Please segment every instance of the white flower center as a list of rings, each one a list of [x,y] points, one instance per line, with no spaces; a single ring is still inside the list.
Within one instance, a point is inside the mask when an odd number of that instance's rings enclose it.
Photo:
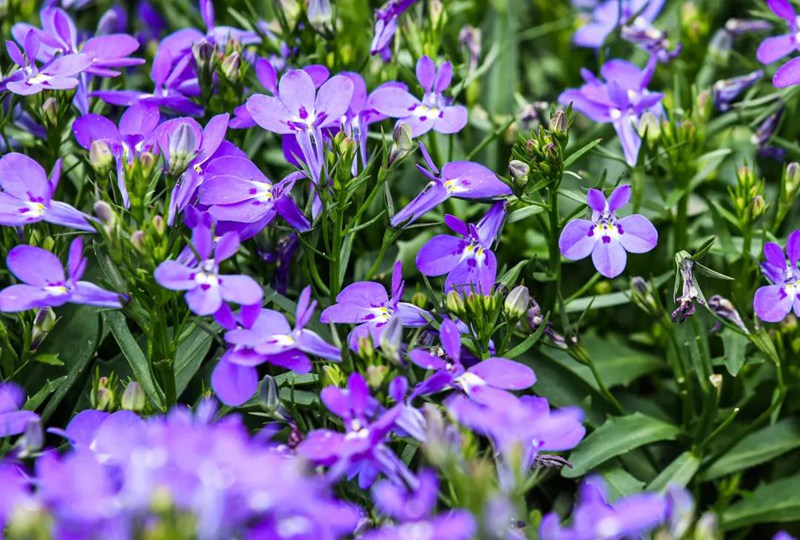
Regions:
[[[42,288],[49,294],[56,296],[61,296],[65,295],[69,293],[69,289],[66,286],[60,285],[56,286],[47,286]]]

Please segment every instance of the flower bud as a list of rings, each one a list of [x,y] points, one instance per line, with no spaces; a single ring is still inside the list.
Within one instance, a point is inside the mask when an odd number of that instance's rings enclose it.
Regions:
[[[750,334],[740,315],[733,304],[728,300],[720,295],[713,295],[707,302],[709,308],[719,317],[726,320],[740,329],[746,334]]]
[[[195,134],[191,127],[188,123],[181,123],[176,129],[169,141],[169,173],[175,176],[177,176],[185,170],[194,157],[198,142]]]
[[[309,0],[308,4],[307,13],[309,21],[314,27],[323,27],[329,25],[332,19],[332,12],[330,2],[330,0]]]
[[[661,132],[660,124],[658,119],[652,112],[646,111],[642,116],[639,123],[638,130],[639,135],[649,143],[653,144],[657,142],[660,136]]]
[[[388,372],[388,367],[385,365],[371,365],[367,367],[366,374],[366,380],[369,386],[374,389],[381,386]]]
[[[267,374],[262,381],[259,394],[259,400],[266,413],[276,420],[287,422],[293,421],[292,415],[281,402],[278,386],[274,378]]]
[[[92,167],[98,174],[106,174],[113,168],[113,156],[109,147],[103,140],[94,140],[91,144],[89,152],[89,160]]]
[[[94,203],[93,208],[95,215],[102,223],[108,227],[113,227],[116,222],[116,214],[110,205],[106,202],[101,200]]]
[[[58,124],[58,101],[53,97],[49,97],[44,102],[42,106],[42,118],[43,122],[47,128],[55,128]]]
[[[323,387],[330,386],[342,387],[344,382],[344,376],[341,370],[338,366],[331,364],[327,364],[322,367],[322,378],[321,380]]]
[[[43,446],[44,440],[44,434],[40,418],[37,417],[28,421],[18,444],[20,448],[20,457],[25,458],[29,457],[40,450]]]
[[[153,168],[155,164],[156,159],[154,155],[150,152],[142,152],[139,157],[138,160],[145,175],[149,175]]]
[[[155,231],[159,236],[163,236],[165,232],[166,227],[164,218],[160,215],[155,215],[152,219],[152,224]]]
[[[242,62],[240,54],[238,52],[234,51],[224,59],[221,65],[222,71],[224,75],[229,81],[236,82],[240,79]]]
[[[754,220],[758,218],[763,214],[766,209],[766,204],[764,199],[762,195],[757,195],[751,199],[751,204],[752,216]]]
[[[117,33],[121,33],[125,31],[125,11],[119,6],[108,9],[100,18],[95,32],[95,36],[108,35]]]
[[[200,69],[208,67],[214,55],[214,46],[204,38],[192,44],[192,53]]]
[[[714,513],[706,512],[698,520],[695,526],[694,533],[694,540],[703,540],[719,538],[719,530],[717,517]]]
[[[790,195],[793,200],[795,195],[800,188],[800,165],[796,162],[791,162],[786,167],[783,178],[785,188],[783,189],[787,195]]]
[[[506,298],[504,304],[504,311],[507,317],[514,320],[521,318],[525,314],[530,302],[530,294],[528,288],[523,285],[519,285],[510,292]]]
[[[509,162],[508,171],[514,182],[515,186],[522,188],[527,184],[530,171],[530,166],[527,164],[519,160],[513,160]]]
[[[464,48],[466,55],[469,59],[469,67],[470,71],[474,71],[478,66],[480,58],[482,45],[482,34],[480,29],[472,26],[464,26],[459,33],[459,44]]]
[[[410,153],[413,148],[412,131],[410,126],[406,122],[398,121],[393,132],[393,144],[389,154],[387,164],[390,166]]]
[[[729,32],[724,29],[719,29],[714,33],[708,46],[708,50],[711,57],[720,65],[726,65],[733,47],[733,38]]]
[[[124,391],[121,398],[121,405],[122,409],[137,412],[142,412],[146,405],[146,397],[142,386],[136,381],[129,382]]]
[[[38,348],[49,333],[54,329],[57,319],[55,313],[51,307],[44,307],[37,310],[32,331],[31,344],[30,346],[33,351],[37,350]]]
[[[635,304],[649,314],[654,315],[659,315],[659,310],[657,302],[654,296],[650,290],[649,284],[640,276],[636,276],[631,279],[631,297]]]
[[[551,132],[555,135],[560,137],[567,135],[569,126],[568,123],[568,119],[566,114],[563,110],[559,109],[554,114],[551,118],[549,126]]]
[[[385,326],[380,339],[380,344],[381,350],[386,358],[393,363],[398,365],[402,363],[401,356],[401,349],[403,342],[403,325],[399,316],[393,316]]]
[[[131,234],[130,239],[131,244],[139,251],[143,253],[145,252],[146,242],[146,237],[144,231],[138,230]]]
[[[429,0],[429,4],[428,8],[431,22],[433,27],[435,28],[439,27],[443,17],[444,13],[444,8],[443,3],[439,0]]]
[[[454,290],[447,293],[445,303],[449,312],[458,318],[462,318],[466,311],[466,307],[464,299],[462,295]]]
[[[97,389],[95,390],[94,401],[94,408],[101,411],[114,409],[115,403],[115,397],[108,377],[99,377]]]
[[[412,296],[411,301],[412,304],[423,309],[427,307],[428,297],[424,292],[420,291],[416,291]]]

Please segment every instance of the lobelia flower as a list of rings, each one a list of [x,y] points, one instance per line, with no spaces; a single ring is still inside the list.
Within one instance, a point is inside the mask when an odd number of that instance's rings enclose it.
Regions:
[[[416,0],[389,0],[386,4],[375,10],[375,21],[374,36],[370,48],[370,54],[373,55],[379,54],[385,63],[391,60],[391,50],[396,32],[398,28],[398,20],[401,15],[418,1]]]
[[[755,293],[753,303],[755,311],[759,318],[767,322],[780,322],[792,311],[800,318],[800,271],[797,264],[800,259],[800,230],[796,230],[789,235],[786,244],[786,256],[779,245],[768,241],[764,246],[765,262],[761,263],[761,271],[772,285],[760,287]]]
[[[320,396],[327,409],[343,420],[346,434],[324,429],[312,430],[297,449],[298,454],[320,465],[331,467],[330,476],[335,479],[345,473],[350,480],[357,475],[359,488],[365,489],[372,485],[379,473],[383,473],[390,481],[399,484],[406,482],[413,486],[417,484],[416,478],[385,443],[402,409],[398,406],[382,412],[377,400],[370,395],[366,380],[356,371],[349,376],[346,390],[331,385],[323,388]]]
[[[294,228],[299,231],[307,231],[311,225],[289,194],[294,184],[301,176],[301,173],[293,173],[277,184],[273,184],[252,161],[243,157],[225,156],[213,159],[205,168],[204,180],[199,189],[199,203],[208,206],[208,211],[216,220],[243,223],[258,223],[260,230],[271,222],[276,215],[280,215]]]
[[[580,71],[586,83],[579,89],[568,89],[559,96],[559,102],[565,105],[571,104],[574,108],[596,122],[612,123],[622,145],[626,161],[631,167],[636,164],[641,143],[641,138],[637,129],[642,116],[646,112],[652,112],[657,118],[663,115],[663,109],[660,103],[663,97],[662,93],[649,92],[646,88],[652,77],[657,61],[656,57],[651,57],[643,71],[631,63],[621,60],[609,60],[600,69],[601,76],[606,82],[596,77],[585,68]]]
[[[622,27],[621,32],[622,38],[636,45],[651,55],[655,55],[661,63],[668,63],[679,55],[682,49],[682,44],[678,43],[670,50],[671,45],[666,31],[659,30],[643,17],[637,17],[629,24]]]
[[[154,276],[157,283],[166,289],[186,291],[185,298],[190,310],[200,316],[212,315],[222,307],[225,301],[245,305],[259,304],[263,298],[263,289],[252,277],[245,275],[219,275],[219,264],[237,253],[240,242],[238,233],[228,232],[215,241],[211,229],[203,221],[195,226],[192,232],[192,245],[201,260],[185,264],[171,260],[162,262],[155,270]]]
[[[315,184],[320,183],[324,166],[324,146],[322,129],[339,126],[343,115],[347,112],[353,93],[353,83],[347,76],[339,75],[329,78],[317,91],[311,76],[303,70],[291,70],[281,77],[276,96],[257,94],[250,97],[247,101],[246,107],[255,122],[265,130],[284,135],[295,135],[302,152],[303,159],[309,168],[311,177]]]
[[[12,382],[0,382],[0,438],[8,437],[24,433],[27,427],[29,422],[38,421],[39,417],[35,412],[27,410],[22,410],[25,400],[25,392],[21,387]],[[0,293],[0,301],[2,298],[2,293]]]
[[[499,399],[509,395],[506,390],[521,390],[533,386],[536,378],[532,370],[523,364],[503,358],[490,358],[478,362],[468,369],[461,363],[461,335],[455,323],[448,319],[444,319],[439,332],[441,345],[447,357],[443,358],[422,349],[414,349],[408,354],[411,361],[418,366],[433,372],[430,376],[418,384],[412,393],[410,398],[436,393],[445,389],[457,387],[472,399],[481,402],[494,398]]]
[[[476,225],[465,223],[458,218],[449,214],[445,216],[445,224],[459,236],[439,235],[435,236],[424,245],[417,254],[416,263],[421,273],[427,276],[438,276],[447,274],[444,286],[446,293],[454,290],[465,295],[473,290],[482,295],[489,295],[495,284],[497,265],[495,256],[491,249],[498,235],[506,215],[506,201],[496,202],[492,207]]]
[[[444,134],[459,133],[467,123],[468,114],[466,108],[460,105],[452,105],[452,100],[441,95],[449,87],[452,80],[453,70],[451,62],[444,62],[437,67],[431,57],[423,56],[418,61],[416,67],[416,76],[424,91],[424,97],[420,100],[403,88],[396,86],[385,86],[372,93],[371,100],[375,109],[381,113],[404,122],[411,127],[412,137],[416,138],[432,130]]]
[[[746,91],[758,82],[763,77],[764,73],[760,69],[746,75],[718,81],[712,85],[712,91],[714,98],[715,107],[720,111],[726,111],[731,108],[731,104],[741,93]]]
[[[72,303],[114,308],[121,308],[120,294],[103,289],[91,283],[80,280],[86,269],[88,261],[82,256],[83,243],[81,238],[77,238],[70,243],[68,262],[68,271],[66,275],[62,264],[56,256],[50,252],[37,247],[26,245],[17,246],[10,251],[6,260],[8,269],[24,284],[12,285],[0,291],[0,312],[16,312],[45,307],[57,307],[67,303]]]
[[[126,209],[131,205],[125,179],[125,166],[146,151],[150,151],[156,144],[153,134],[157,127],[160,117],[160,113],[157,107],[143,103],[132,106],[125,111],[120,118],[118,127],[112,122],[103,116],[95,114],[87,114],[73,121],[73,132],[79,145],[88,151],[100,144],[105,145],[110,151],[116,162],[117,183]]]
[[[587,202],[592,211],[592,220],[578,219],[570,221],[562,231],[559,241],[559,248],[564,257],[571,260],[579,260],[591,255],[593,263],[600,274],[610,279],[621,274],[627,263],[627,253],[645,253],[657,246],[658,236],[657,230],[647,218],[639,214],[618,218],[615,212],[630,202],[631,186],[621,185],[615,189],[607,199],[601,190],[590,189],[587,195]]]
[[[542,520],[539,532],[541,540],[572,540],[577,539],[608,540],[631,537],[641,537],[668,520],[668,503],[665,495],[653,493],[643,493],[628,496],[609,504],[606,486],[601,477],[593,476],[584,481],[581,486],[578,505],[572,513],[571,527],[561,527],[558,515],[554,513],[547,514]]]
[[[336,296],[336,303],[325,309],[321,314],[320,321],[326,323],[358,324],[349,337],[351,348],[357,348],[359,338],[371,336],[374,344],[378,347],[387,324],[393,316],[399,316],[403,327],[417,328],[426,326],[430,317],[429,313],[412,304],[401,301],[404,288],[402,277],[402,265],[399,260],[394,267],[392,275],[391,299],[387,294],[385,287],[377,282],[359,282],[348,285]]]
[[[370,531],[363,536],[364,540],[403,540],[413,538],[438,538],[452,540],[467,540],[475,535],[476,525],[474,517],[466,510],[457,509],[437,516],[431,516],[436,506],[439,489],[439,483],[434,471],[425,468],[418,476],[419,486],[414,490],[384,480],[376,483],[372,491],[373,500],[382,513],[399,521],[397,525],[388,525],[376,530]]]
[[[23,42],[24,54],[14,42],[6,41],[6,49],[11,60],[20,68],[5,79],[0,82],[0,91],[6,90],[15,94],[25,96],[39,93],[44,90],[68,90],[77,87],[80,81],[75,76],[86,70],[91,65],[91,60],[87,55],[80,53],[60,56],[44,63],[41,67],[37,66],[35,61],[40,45],[39,39],[33,31],[29,31]]]
[[[593,9],[590,21],[576,31],[573,37],[573,42],[578,46],[598,49],[603,45],[609,35],[619,26],[627,25],[632,18],[641,19],[640,26],[651,23],[656,19],[664,6],[665,0],[605,0],[593,6],[585,6]]]
[[[760,124],[751,138],[751,142],[757,147],[759,156],[764,157],[768,157],[779,161],[783,161],[785,149],[769,144],[769,141],[777,129],[779,123],[783,114],[784,108],[781,107],[771,114]]]
[[[798,32],[800,32],[800,23],[796,12],[789,0],[767,0],[767,4],[774,14],[787,22],[789,27],[789,33],[783,35],[766,38],[760,45],[756,53],[757,59],[764,64],[772,63],[795,51],[800,51],[800,41],[798,41]],[[787,62],[778,69],[773,77],[773,86],[780,88],[800,84],[800,59],[794,58]]]
[[[44,169],[33,159],[20,153],[12,152],[0,158],[0,186],[3,190],[0,194],[0,224],[8,226],[21,226],[43,221],[89,232],[96,232],[91,223],[94,219],[65,203],[52,200],[60,178],[61,170],[61,160],[57,160],[49,180]]]
[[[346,72],[342,74],[352,80],[354,91],[350,104],[343,120],[343,129],[346,135],[353,137],[358,143],[362,167],[366,167],[368,160],[367,142],[369,125],[384,120],[387,116],[377,111],[374,96],[384,88],[393,87],[406,89],[404,84],[396,82],[387,82],[380,86],[368,95],[365,81],[360,74],[353,72]],[[355,177],[358,173],[358,154],[353,158],[352,172]]]
[[[252,307],[242,308],[240,315],[241,328],[229,326],[224,339],[231,347],[220,360],[212,375],[212,387],[223,402],[229,405],[241,405],[256,392],[258,381],[257,366],[266,362],[300,373],[308,373],[312,368],[308,354],[336,362],[341,361],[341,351],[323,340],[318,334],[305,328],[315,311],[316,302],[311,300],[311,287],[306,287],[301,294],[297,305],[294,328],[291,327],[283,314],[269,309],[256,309],[254,313]]]
[[[465,199],[489,199],[513,194],[511,188],[500,180],[492,171],[478,163],[465,161],[456,161],[445,164],[440,172],[433,162],[425,146],[420,143],[420,149],[428,168],[417,165],[418,169],[430,180],[423,190],[408,205],[392,217],[390,224],[394,227],[410,225],[426,213],[451,197]]]

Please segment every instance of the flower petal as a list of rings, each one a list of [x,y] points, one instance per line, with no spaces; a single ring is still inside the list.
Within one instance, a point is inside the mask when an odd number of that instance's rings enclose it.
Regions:
[[[7,258],[8,269],[20,280],[30,285],[41,286],[63,284],[66,279],[62,263],[54,254],[41,248],[27,245],[20,245],[10,251]]]
[[[658,233],[656,229],[650,221],[642,215],[638,214],[634,214],[620,219],[618,223],[620,230],[619,241],[626,250],[631,253],[644,253],[650,251],[657,245],[658,237]]]
[[[244,403],[255,394],[258,386],[258,371],[253,367],[242,366],[229,362],[223,357],[219,361],[212,374],[211,381],[212,387],[221,401],[227,405],[232,406],[237,406]]]
[[[591,221],[583,219],[576,219],[569,222],[564,228],[559,239],[559,248],[563,256],[570,260],[579,260],[589,256],[592,252],[597,241],[597,237],[592,234],[596,225]]]
[[[608,278],[613,278],[621,274],[626,266],[627,258],[626,252],[622,245],[619,241],[611,240],[608,242],[601,241],[597,242],[592,252],[592,259],[595,266],[599,273]]]
[[[792,308],[793,298],[785,293],[783,285],[771,285],[759,288],[755,293],[753,303],[755,312],[761,320],[768,322],[780,322],[788,315]]]

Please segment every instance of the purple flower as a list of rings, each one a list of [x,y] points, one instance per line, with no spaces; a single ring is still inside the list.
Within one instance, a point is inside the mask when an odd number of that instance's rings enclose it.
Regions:
[[[421,101],[402,87],[394,86],[384,86],[374,92],[371,97],[374,108],[381,113],[404,122],[411,127],[413,137],[418,137],[432,130],[446,134],[458,133],[466,125],[468,116],[467,109],[460,105],[452,105],[452,100],[441,95],[450,85],[453,73],[452,65],[448,61],[440,64],[438,69],[430,57],[424,56],[417,61],[416,72],[417,78],[425,93]]]
[[[61,160],[57,161],[49,180],[45,171],[36,161],[20,153],[12,152],[0,158],[0,186],[3,190],[0,194],[0,224],[8,226],[21,226],[42,221],[90,232],[96,231],[90,222],[95,220],[65,203],[52,200],[60,178],[61,168]]]
[[[351,348],[357,348],[359,338],[371,336],[374,344],[378,345],[388,322],[395,315],[399,317],[403,327],[423,327],[427,325],[430,314],[415,305],[401,301],[404,288],[402,277],[402,265],[399,260],[394,267],[392,275],[392,297],[388,296],[384,286],[375,282],[357,282],[346,287],[336,296],[336,304],[324,309],[319,320],[324,323],[359,324],[350,335]]]
[[[796,230],[788,236],[786,247],[786,252],[788,259],[779,245],[768,241],[764,246],[765,263],[761,263],[762,274],[773,284],[758,288],[754,297],[754,308],[759,318],[767,322],[781,322],[793,309],[796,316],[800,317],[800,271],[797,264],[800,259],[800,230]]]
[[[85,54],[70,54],[57,57],[45,63],[41,67],[37,66],[35,61],[40,45],[40,41],[33,31],[29,31],[24,40],[24,54],[14,42],[7,40],[6,47],[9,57],[20,68],[5,79],[0,82],[0,91],[6,90],[18,95],[26,96],[38,93],[44,90],[66,90],[75,88],[80,82],[75,76],[86,70],[91,64],[91,59]]]
[[[767,0],[767,4],[774,14],[786,21],[789,27],[789,33],[783,35],[766,38],[759,47],[756,54],[758,60],[764,64],[772,63],[795,51],[800,51],[800,43],[797,36],[800,31],[800,25],[796,11],[788,0]],[[773,78],[774,86],[780,88],[800,84],[800,59],[794,58],[783,65],[777,70]]]
[[[612,504],[608,502],[608,496],[605,484],[601,477],[590,477],[581,485],[579,502],[572,514],[571,527],[561,527],[557,513],[547,514],[541,522],[539,533],[541,540],[608,540],[631,537],[641,537],[658,526],[666,522],[668,515],[668,505],[666,496],[661,494],[647,493],[631,495],[619,500]]]
[[[246,106],[254,121],[265,130],[284,135],[295,135],[302,151],[304,161],[309,167],[312,179],[316,183],[320,182],[324,165],[324,147],[322,129],[340,125],[342,117],[347,111],[353,95],[353,83],[347,76],[339,75],[330,78],[317,90],[311,76],[303,70],[290,70],[280,79],[277,96],[257,94],[249,98]]]
[[[637,17],[628,25],[622,26],[621,33],[622,38],[636,45],[651,55],[657,56],[658,60],[663,63],[667,63],[678,56],[683,48],[680,42],[671,50],[667,32],[659,30],[652,25],[653,24],[642,17]]]
[[[411,201],[408,205],[392,217],[391,222],[393,227],[409,225],[434,208],[451,197],[465,199],[489,199],[513,194],[510,187],[505,184],[489,169],[478,163],[465,161],[456,161],[445,164],[440,172],[433,162],[424,145],[419,145],[428,168],[417,165],[418,169],[428,178],[429,182],[416,198]]]
[[[77,238],[70,244],[67,276],[62,264],[55,255],[43,249],[27,245],[18,246],[10,251],[6,260],[8,268],[23,284],[12,285],[0,291],[0,312],[15,312],[50,306],[57,307],[69,302],[72,303],[115,308],[121,307],[119,294],[101,288],[91,283],[80,280],[86,269],[88,260],[82,256],[83,243],[81,238]]]
[[[492,290],[496,279],[497,265],[495,256],[491,249],[499,232],[506,215],[506,201],[496,202],[492,207],[476,225],[465,223],[458,218],[449,214],[445,216],[445,224],[459,236],[437,235],[427,242],[418,252],[416,263],[421,273],[427,276],[436,276],[447,274],[444,287],[446,292],[454,290],[466,295],[473,290],[479,294],[488,295]]]
[[[212,375],[212,386],[222,401],[229,405],[240,405],[252,396],[257,388],[258,376],[256,366],[266,362],[304,374],[311,370],[311,361],[307,355],[311,355],[337,362],[341,360],[341,351],[323,340],[318,334],[305,328],[315,311],[316,303],[311,301],[311,289],[307,286],[301,294],[297,305],[294,330],[289,324],[285,316],[278,312],[267,309],[242,308],[240,315],[241,327],[232,327],[225,335],[225,340],[232,346],[220,360]]]
[[[294,228],[300,232],[310,229],[310,224],[289,194],[300,173],[294,173],[275,185],[265,176],[253,162],[244,157],[226,156],[211,160],[204,170],[204,180],[199,190],[199,203],[208,206],[208,211],[216,220],[243,223],[259,223],[260,229],[271,222],[276,215],[280,215]]]
[[[2,382],[0,385],[0,438],[7,437],[20,434],[24,432],[29,422],[38,420],[39,416],[32,411],[22,410],[23,405],[25,401],[25,393],[23,389],[15,383],[9,382]],[[2,294],[0,291],[0,302],[2,302]]]
[[[367,144],[368,134],[368,128],[370,124],[384,120],[387,116],[377,111],[375,104],[375,95],[380,92],[382,88],[393,87],[406,89],[404,84],[396,82],[387,82],[380,86],[368,95],[366,84],[362,76],[354,72],[346,72],[342,74],[349,78],[353,83],[354,90],[350,105],[343,119],[343,129],[347,135],[352,137],[358,142],[362,167],[366,167],[368,160]],[[352,172],[355,177],[358,173],[358,156],[354,156]]]
[[[346,390],[331,386],[325,387],[321,393],[321,398],[327,409],[342,419],[346,433],[322,429],[313,430],[297,449],[300,455],[318,464],[331,467],[331,475],[334,479],[345,473],[350,479],[358,475],[358,484],[361,489],[369,488],[381,472],[394,483],[407,482],[414,486],[418,482],[405,465],[385,443],[402,409],[398,405],[384,412],[375,398],[370,395],[366,382],[360,374],[356,372],[349,376]]]
[[[574,108],[596,122],[612,123],[622,145],[627,163],[632,167],[636,164],[641,143],[637,128],[642,114],[648,111],[659,117],[663,114],[661,103],[664,94],[649,92],[646,88],[652,77],[657,61],[655,57],[651,57],[645,69],[641,70],[631,63],[621,60],[610,60],[602,66],[600,72],[604,82],[585,69],[580,70],[586,83],[579,89],[568,89],[559,96],[559,102],[565,105],[572,104]]]
[[[657,231],[650,221],[639,213],[618,219],[615,212],[629,202],[632,188],[628,185],[621,185],[615,189],[607,199],[601,190],[590,189],[587,195],[587,201],[592,211],[592,220],[576,219],[569,222],[562,231],[559,241],[559,248],[564,257],[571,260],[579,260],[591,255],[593,263],[600,274],[608,278],[616,277],[623,272],[627,259],[627,253],[644,253],[650,251],[657,245],[658,237]]]
[[[375,20],[374,36],[370,48],[370,54],[374,56],[379,53],[384,62],[388,62],[391,58],[391,49],[398,26],[398,20],[401,15],[418,1],[416,0],[390,0],[383,6],[375,10]]]
[[[643,19],[641,24],[652,23],[657,17],[664,5],[664,0],[605,0],[594,6],[590,22],[576,31],[573,37],[573,42],[578,46],[598,49],[603,45],[609,35],[619,26],[625,25],[634,17]]]
[[[455,323],[445,318],[440,327],[440,341],[446,357],[442,358],[422,349],[414,349],[408,354],[411,361],[418,366],[433,372],[430,376],[418,384],[411,397],[432,394],[448,388],[457,387],[472,399],[481,402],[506,395],[508,390],[521,390],[533,386],[536,378],[532,370],[523,364],[503,358],[491,358],[480,361],[468,369],[461,363],[461,335]]]
[[[154,276],[157,283],[166,289],[187,291],[185,297],[190,310],[199,316],[212,315],[222,307],[224,302],[231,302],[243,305],[259,304],[263,297],[263,292],[259,284],[250,276],[242,275],[219,275],[219,264],[236,254],[240,243],[239,236],[236,232],[228,232],[215,241],[210,228],[202,221],[192,231],[192,245],[201,260],[186,264],[171,260],[162,262],[155,271]]]
[[[764,74],[760,69],[746,75],[718,81],[712,87],[715,106],[719,111],[725,111],[729,110],[733,101],[743,92],[750,88],[760,80]]]

